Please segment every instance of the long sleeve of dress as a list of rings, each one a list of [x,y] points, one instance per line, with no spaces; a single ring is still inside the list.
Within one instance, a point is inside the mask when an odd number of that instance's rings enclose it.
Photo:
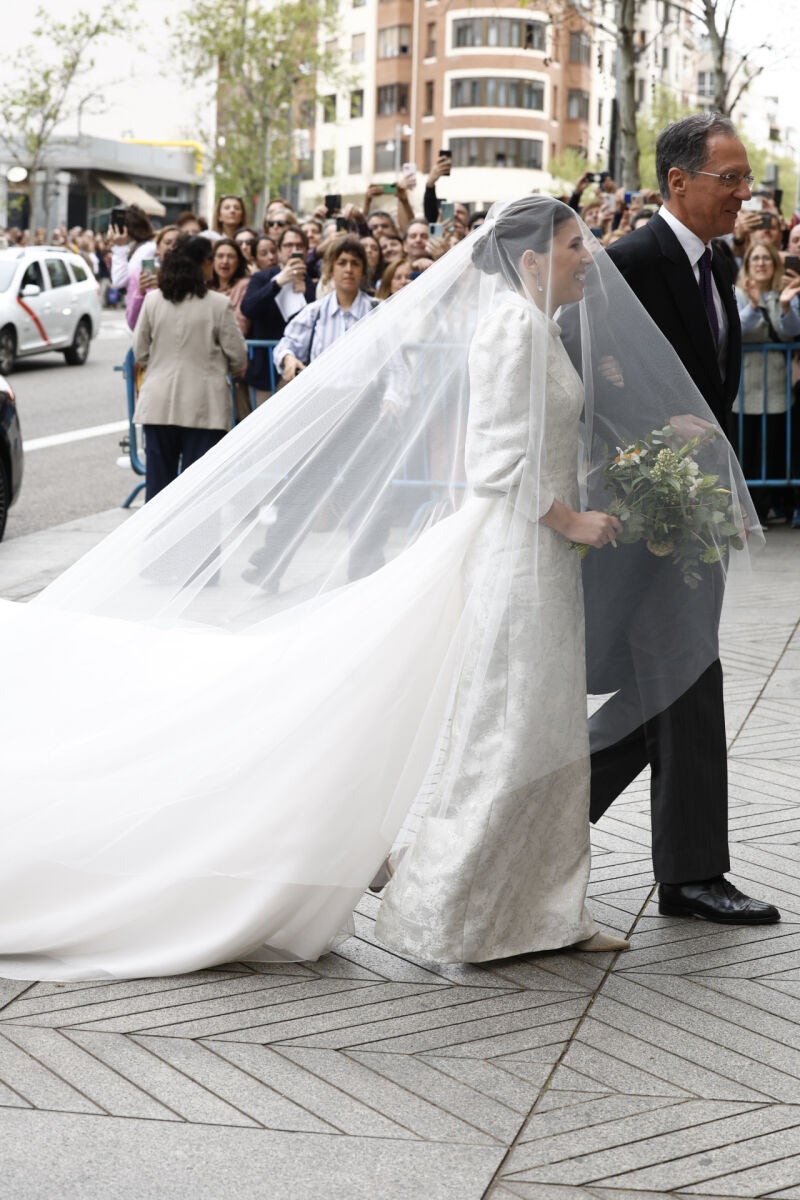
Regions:
[[[534,521],[545,515],[556,498],[546,479],[539,475],[540,449],[535,445],[543,427],[543,420],[539,420],[537,428],[532,428],[532,364],[534,335],[531,305],[520,303],[507,303],[489,317],[475,335],[469,355],[470,400],[465,449],[466,476],[478,494],[516,492],[515,503]],[[544,346],[551,335],[543,329],[542,340]]]

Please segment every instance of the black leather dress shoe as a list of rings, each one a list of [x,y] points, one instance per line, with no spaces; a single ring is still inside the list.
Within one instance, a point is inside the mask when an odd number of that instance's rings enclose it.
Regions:
[[[709,880],[678,884],[659,884],[659,911],[662,915],[692,917],[725,924],[769,924],[781,921],[780,912],[772,905],[746,896],[722,875]]]

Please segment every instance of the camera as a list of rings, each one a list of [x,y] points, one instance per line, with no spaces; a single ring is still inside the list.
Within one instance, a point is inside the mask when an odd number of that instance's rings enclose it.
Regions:
[[[597,184],[602,184],[605,180],[609,178],[610,172],[606,170],[607,171],[589,173],[587,177],[588,181]]]

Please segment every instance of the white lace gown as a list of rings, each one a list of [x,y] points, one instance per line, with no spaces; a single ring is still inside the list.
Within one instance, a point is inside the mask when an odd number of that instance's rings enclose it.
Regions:
[[[522,300],[501,307],[476,335],[470,356],[470,405],[466,451],[468,476],[479,494],[492,496],[464,564],[466,592],[476,565],[495,555],[492,570],[481,569],[478,603],[489,611],[495,578],[505,569],[502,559],[514,547],[514,566],[507,607],[482,684],[477,715],[467,697],[481,646],[468,655],[456,695],[448,751],[465,737],[466,749],[456,766],[444,817],[439,815],[440,797],[435,794],[415,838],[386,889],[376,930],[379,939],[404,953],[439,962],[481,961],[566,946],[591,935],[597,928],[584,904],[590,866],[589,821],[589,771],[580,558],[561,536],[530,517],[545,514],[554,498],[577,508],[578,425],[583,406],[583,387],[561,343],[558,326]],[[542,422],[531,514],[521,513],[512,502],[531,451],[530,420]],[[532,413],[532,347],[547,344],[544,413]],[[446,750],[440,791],[449,780]],[[518,533],[509,533],[508,522],[518,522]]]
[[[511,511],[494,495],[513,492],[516,461],[527,438],[527,363],[517,368],[519,392],[501,382],[509,406],[499,442],[481,436],[499,385],[478,378],[471,426],[470,473],[482,491],[369,578],[269,618],[243,635],[206,627],[174,628],[61,611],[51,605],[0,603],[0,641],[4,651],[0,714],[4,739],[0,809],[0,975],[25,979],[66,980],[169,975],[240,959],[316,959],[337,941],[419,794],[450,711],[454,683],[453,648],[464,617],[464,582],[483,553],[491,555]],[[567,944],[593,931],[583,906],[588,867],[588,787],[579,559],[555,534],[525,518],[522,534],[548,584],[535,613],[524,571],[516,576],[458,793],[460,811],[441,825],[429,821],[384,903],[381,936],[404,951],[444,960],[486,958]],[[554,434],[547,439],[546,482],[562,499],[574,499],[580,387],[552,328],[547,366]],[[516,363],[533,311],[518,306],[486,327],[487,351],[504,337]]]

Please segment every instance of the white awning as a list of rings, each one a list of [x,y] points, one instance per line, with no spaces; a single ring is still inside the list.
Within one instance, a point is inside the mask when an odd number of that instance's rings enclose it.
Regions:
[[[105,189],[127,205],[134,204],[138,206],[149,216],[164,217],[166,213],[166,209],[162,203],[153,197],[143,188],[124,177],[98,176],[98,180]]]

